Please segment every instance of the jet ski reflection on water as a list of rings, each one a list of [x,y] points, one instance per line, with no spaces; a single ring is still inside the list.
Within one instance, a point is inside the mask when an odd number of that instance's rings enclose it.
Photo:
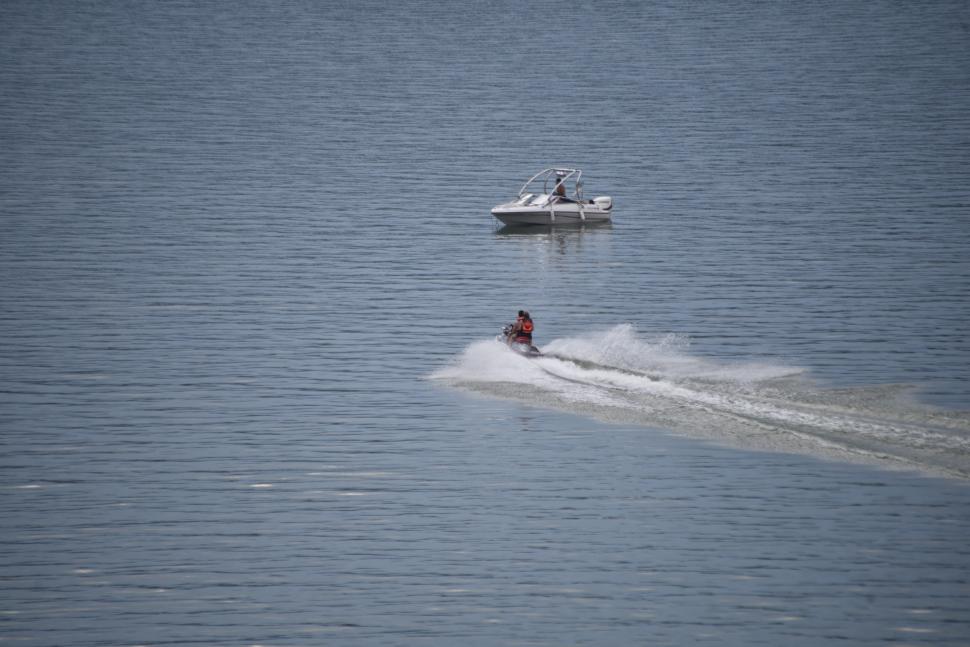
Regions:
[[[539,357],[543,354],[532,344],[515,340],[513,336],[513,324],[508,324],[503,328],[502,335],[496,338],[506,343],[513,352],[526,357]]]

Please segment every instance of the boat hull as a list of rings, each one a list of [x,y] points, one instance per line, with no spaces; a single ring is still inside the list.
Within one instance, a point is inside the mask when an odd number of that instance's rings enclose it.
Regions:
[[[504,224],[509,225],[580,225],[590,223],[601,223],[610,221],[610,213],[597,208],[585,208],[581,209],[575,204],[552,207],[497,207],[491,210],[492,215]]]

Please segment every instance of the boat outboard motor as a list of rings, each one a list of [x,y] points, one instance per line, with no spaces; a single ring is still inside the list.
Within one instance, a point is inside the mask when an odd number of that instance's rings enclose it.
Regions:
[[[593,202],[596,206],[604,211],[610,211],[613,205],[612,198],[607,196],[599,196],[594,198]]]

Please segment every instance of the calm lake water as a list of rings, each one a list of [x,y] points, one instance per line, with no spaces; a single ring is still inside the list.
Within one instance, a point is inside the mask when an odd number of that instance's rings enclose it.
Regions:
[[[15,645],[917,645],[970,645],[970,225],[970,6],[963,2],[765,4],[426,2],[59,3],[7,0],[0,12],[0,640]],[[488,209],[512,196],[530,175],[552,164],[583,168],[587,196],[611,195],[616,206],[613,226],[581,229],[501,230]],[[531,310],[545,357],[526,361],[493,339],[520,307]]]

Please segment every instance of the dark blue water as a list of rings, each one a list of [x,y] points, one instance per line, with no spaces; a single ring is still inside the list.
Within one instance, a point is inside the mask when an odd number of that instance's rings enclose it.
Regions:
[[[55,3],[12,0],[0,10],[0,639],[23,645],[397,645],[968,644],[970,492],[970,334],[970,9],[961,2],[782,5],[652,3],[411,3]],[[583,168],[587,194],[614,197],[612,227],[529,231],[500,229],[488,212],[538,170],[557,163]],[[520,307],[531,310],[545,357],[530,363],[491,341]]]

